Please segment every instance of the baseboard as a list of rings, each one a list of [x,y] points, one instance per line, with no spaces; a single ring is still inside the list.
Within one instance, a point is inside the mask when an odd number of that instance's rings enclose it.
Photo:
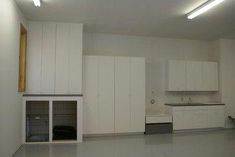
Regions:
[[[94,137],[109,137],[120,136],[124,136],[139,135],[144,135],[144,132],[132,132],[130,133],[111,133],[97,134],[83,134],[84,139],[85,138]]]
[[[226,130],[226,128],[205,128],[201,129],[192,129],[178,130],[173,131],[173,133],[187,133],[198,132],[202,132],[215,131],[219,131]]]

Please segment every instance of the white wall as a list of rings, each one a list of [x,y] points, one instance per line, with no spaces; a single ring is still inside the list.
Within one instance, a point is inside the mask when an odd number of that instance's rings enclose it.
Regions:
[[[219,60],[220,66],[220,93],[221,101],[225,103],[226,105],[226,117],[230,115],[231,116],[235,117],[235,69],[234,71],[235,63],[235,40],[222,39],[215,42],[214,41],[214,46],[217,47],[215,52],[214,54],[214,58],[216,58]],[[232,123],[227,119],[226,122],[226,127],[231,128],[229,127],[234,127],[234,124]]]
[[[0,22],[0,127],[0,157],[10,157],[18,149],[21,144],[21,109],[22,111],[21,102],[21,94],[17,92],[18,88],[18,66],[19,44],[20,26],[20,22],[26,24],[26,20],[23,17],[21,13],[13,0],[1,0],[0,5],[0,16],[1,14]]]
[[[204,92],[187,92],[175,93],[165,92],[166,70],[166,61],[170,59],[190,60],[194,60],[207,61],[211,50],[211,43],[206,41],[187,40],[177,39],[158,38],[130,36],[119,35],[103,34],[99,34],[85,33],[84,36],[84,45],[83,53],[91,55],[106,55],[129,56],[137,56],[146,57],[146,104],[147,112],[160,112],[164,109],[163,104],[167,102],[180,102],[182,94],[185,98],[185,101],[187,101],[187,97],[191,95],[193,102],[200,102],[211,101],[212,98],[217,99],[217,95],[215,98],[216,93]],[[156,104],[152,105],[150,103],[151,98],[156,100]]]

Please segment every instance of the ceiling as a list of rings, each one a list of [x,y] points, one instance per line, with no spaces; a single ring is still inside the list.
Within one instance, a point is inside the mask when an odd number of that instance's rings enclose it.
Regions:
[[[220,5],[204,14],[192,20],[188,20],[185,14],[189,12],[193,9],[207,1],[208,0],[42,0],[42,6],[39,8],[34,7],[32,0],[15,0],[27,18],[34,21],[48,21],[71,22],[75,22],[84,23],[84,28],[85,32],[98,33],[109,33],[131,35],[156,36],[161,37],[194,39],[207,40],[215,40],[221,38],[235,38],[235,0],[227,0]]]

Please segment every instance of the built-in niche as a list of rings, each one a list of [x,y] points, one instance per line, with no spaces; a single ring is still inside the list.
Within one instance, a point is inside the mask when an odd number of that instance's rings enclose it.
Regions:
[[[77,101],[53,101],[53,141],[62,140],[77,140]]]
[[[25,118],[26,124],[26,142],[48,142],[49,140],[49,101],[27,101],[26,104],[26,120]]]

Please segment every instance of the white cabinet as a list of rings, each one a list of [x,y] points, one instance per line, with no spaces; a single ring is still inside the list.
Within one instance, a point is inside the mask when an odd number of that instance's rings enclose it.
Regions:
[[[55,44],[56,28],[56,24],[52,23],[45,23],[44,25],[43,23],[42,32],[43,36],[42,41],[42,47],[41,74],[41,88],[40,90],[42,94],[54,93],[55,87],[54,89],[55,81],[55,74],[54,76],[55,68],[55,53],[56,49]]]
[[[193,120],[192,124],[193,122],[193,127],[191,127],[195,129],[200,128],[208,128],[208,112],[207,108],[203,108],[205,109],[195,109],[193,113]]]
[[[199,91],[203,88],[202,85],[202,62],[194,61],[187,61],[186,64],[186,85],[187,83],[186,87],[187,91]]]
[[[184,61],[175,60],[172,60],[168,61],[168,91],[185,91],[186,89],[186,62]]]
[[[218,67],[216,62],[209,62],[191,61],[187,61],[172,60],[168,61],[168,84],[167,91],[218,91]]]
[[[192,122],[193,120],[193,115],[192,108],[190,107],[184,108],[186,107],[180,107],[175,109],[174,108],[173,115],[173,129],[175,130],[188,129],[192,128],[193,124]]]
[[[98,57],[98,118],[98,133],[113,133],[114,131],[114,83],[114,57]]]
[[[208,126],[211,127],[224,127],[225,123],[224,125],[225,122],[224,121],[225,116],[224,107],[222,106],[223,107],[219,106],[214,106],[216,107],[211,108],[211,110],[209,110],[208,115]]]
[[[184,119],[184,111],[177,111],[173,112],[173,129],[175,130],[179,130],[183,128],[184,129],[185,128]]]
[[[116,57],[115,60],[115,133],[132,132],[144,132],[145,128],[145,91],[145,62],[144,58],[126,57]]]
[[[34,23],[29,23],[28,34],[28,40],[27,59],[27,70],[26,89],[27,93],[36,94],[41,92],[41,71],[42,53],[42,25],[43,27],[42,23],[36,22],[32,22]]]
[[[129,132],[131,128],[130,129],[131,123],[131,117],[130,94],[130,59],[127,57],[116,57],[115,60],[115,132],[119,133],[124,132]]]
[[[28,41],[27,62],[27,87],[26,92],[32,94],[81,94],[82,80],[82,25],[80,24],[61,23],[41,22],[30,22],[29,25]]]
[[[82,93],[82,52],[82,45],[83,35],[82,37],[83,31],[83,26],[80,24],[70,24],[70,28],[69,45],[69,86],[69,92],[70,94],[77,93]]]
[[[189,106],[177,107],[179,106],[172,107],[168,107],[169,112],[172,113],[173,117],[173,130],[195,129],[212,128],[217,128],[224,127],[225,120],[224,116],[225,110],[224,105],[220,105],[216,106]]]
[[[22,107],[22,144],[28,143],[49,142],[60,142],[58,143],[65,142],[82,142],[83,138],[83,98],[80,96],[51,96],[29,95],[24,95],[22,102],[23,102]],[[56,126],[69,126],[76,130],[76,134],[73,138],[67,137],[69,139],[56,139],[55,136],[56,133],[53,131]]]
[[[98,121],[97,116],[98,118],[98,62],[97,57],[93,56],[85,57],[84,58],[84,63],[83,84],[84,104],[84,111],[83,109],[84,121],[83,125],[84,127],[84,134],[93,134],[97,133],[97,129]]]
[[[131,121],[131,132],[144,132],[145,130],[145,104],[145,60],[144,58],[132,57],[130,59],[130,93]]]
[[[96,56],[84,56],[84,77],[83,81],[84,103],[84,130],[85,134],[92,134],[115,133],[138,132],[144,132],[145,128],[145,62],[144,58],[126,57],[118,57]]]
[[[56,60],[55,77],[55,93],[58,94],[68,94],[69,92],[69,55],[68,51],[69,49],[69,33],[70,29],[69,28],[69,24],[59,24],[57,25],[56,44],[56,57],[55,55]]]
[[[193,126],[193,110],[185,110],[184,112],[183,110],[184,121],[183,119],[184,129],[191,129]]]
[[[219,90],[218,83],[218,63],[214,62],[204,62],[203,65],[203,89],[206,91],[217,91]]]
[[[83,82],[84,88],[84,133],[87,134],[114,133],[114,57],[107,57],[89,56],[85,56],[84,59],[84,84]]]
[[[55,93],[58,94],[66,94],[81,93],[82,75],[82,25],[76,24],[69,24],[59,23],[61,24],[57,24],[56,45],[56,68],[55,75],[56,73],[55,80]]]

